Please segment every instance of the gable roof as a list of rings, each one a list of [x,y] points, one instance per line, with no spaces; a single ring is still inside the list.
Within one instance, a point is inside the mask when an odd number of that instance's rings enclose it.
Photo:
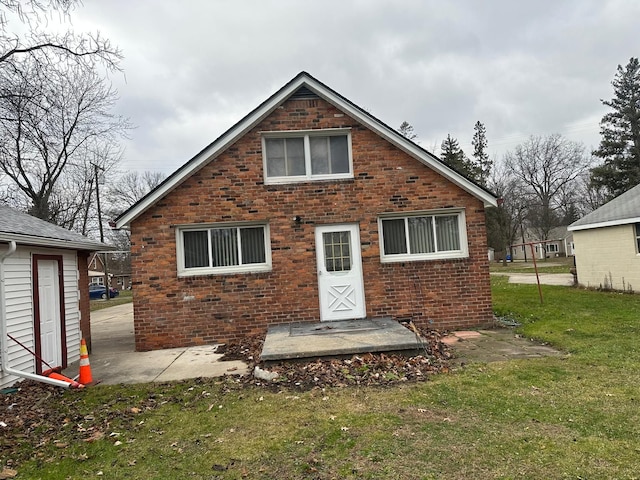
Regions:
[[[495,195],[449,167],[434,155],[403,136],[393,129],[304,71],[295,77],[212,143],[183,165],[163,182],[118,217],[115,221],[115,228],[122,228],[127,226],[140,215],[195,172],[202,168],[265,118],[291,96],[301,91],[305,94],[315,94],[353,118],[414,158],[432,169],[483,202],[487,206],[497,206]]]
[[[640,185],[638,185],[617,197],[570,225],[568,230],[573,231],[637,223],[640,223]]]
[[[96,251],[109,249],[110,247],[98,241],[92,240],[84,236],[9,207],[0,205],[0,242],[7,242],[14,241],[18,244],[22,244],[78,250]]]

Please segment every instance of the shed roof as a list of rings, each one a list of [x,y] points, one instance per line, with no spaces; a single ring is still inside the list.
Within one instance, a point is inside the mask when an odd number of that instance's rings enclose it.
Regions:
[[[88,238],[79,234],[6,206],[0,205],[0,242],[7,242],[14,241],[19,244],[24,244],[49,247],[91,251],[106,250],[110,248],[108,245]]]
[[[640,222],[640,184],[631,189],[578,220],[569,226],[570,231],[582,230],[612,226],[636,223]]]
[[[307,73],[302,71],[285,85],[217,139],[181,167],[153,190],[123,213],[115,221],[115,228],[122,228],[127,226],[157,201],[215,158],[272,112],[290,97],[301,91],[305,95],[314,94],[335,106],[417,160],[429,167],[480,200],[487,206],[497,206],[495,195],[448,166],[434,155],[405,137],[366,111]]]

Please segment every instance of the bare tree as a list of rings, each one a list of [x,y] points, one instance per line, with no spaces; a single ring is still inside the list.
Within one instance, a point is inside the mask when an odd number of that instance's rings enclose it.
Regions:
[[[79,35],[70,30],[61,34],[57,34],[44,31],[43,26],[49,17],[56,14],[61,18],[67,18],[72,10],[77,6],[81,4],[81,0],[0,0],[0,67],[14,70],[19,66],[19,62],[26,57],[31,57],[34,61],[39,61],[42,55],[56,56],[60,59],[72,59],[86,66],[93,66],[97,61],[110,69],[119,69],[121,54],[119,50],[110,44],[109,40],[102,37],[99,33]],[[9,33],[10,17],[27,27],[28,33],[21,37],[16,34]]]
[[[112,167],[116,157],[105,157],[104,152],[117,151],[117,143],[130,126],[126,118],[111,113],[118,95],[94,69],[89,69],[73,60],[66,61],[44,55],[37,61],[28,56],[16,63],[17,69],[0,69],[0,170],[10,182],[10,187],[21,194],[15,201],[28,204],[28,212],[40,218],[73,228],[82,208],[79,203],[90,200],[91,187],[87,188],[87,161],[96,158],[104,159],[102,168]]]
[[[550,230],[559,225],[562,219],[562,210],[566,208],[567,197],[565,193],[573,189],[579,176],[589,168],[591,162],[589,156],[585,155],[585,149],[582,144],[568,140],[557,133],[546,137],[532,136],[524,143],[517,146],[513,152],[508,152],[505,156],[506,167],[521,181],[529,203],[528,214],[529,225],[536,231],[540,240],[547,240]]]
[[[112,219],[130,207],[159,185],[166,177],[163,173],[146,171],[140,173],[136,171],[131,171],[122,174],[107,186],[105,193],[106,205],[105,209],[107,217]],[[110,244],[116,246],[119,253],[110,256],[108,262],[116,272],[123,274],[131,273],[130,240],[130,233],[127,229],[120,230],[109,230],[107,234]]]
[[[527,212],[528,200],[524,194],[521,180],[512,175],[504,163],[493,162],[494,167],[491,171],[489,179],[489,187],[499,198],[497,207],[487,208],[486,213],[487,233],[489,246],[502,253],[502,258],[505,263],[507,254],[513,254],[509,250],[511,245],[517,243],[518,235],[521,230]]]
[[[165,174],[159,172],[145,171],[141,173],[135,171],[131,171],[123,174],[113,182],[112,182],[107,190],[106,198],[109,203],[109,213],[114,217],[120,214],[141,199],[160,184],[166,178]]]

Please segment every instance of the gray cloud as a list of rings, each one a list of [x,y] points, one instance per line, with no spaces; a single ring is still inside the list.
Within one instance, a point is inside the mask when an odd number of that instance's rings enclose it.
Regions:
[[[490,152],[499,156],[531,135],[559,132],[590,147],[599,143],[598,123],[605,110],[598,100],[612,97],[611,82],[617,65],[640,53],[640,38],[637,34],[640,2],[619,0],[579,0],[526,2],[457,0],[451,2],[407,0],[402,3],[378,0],[306,2],[293,0],[211,1],[113,0],[108,2],[88,1],[72,15],[76,29],[100,30],[125,51],[125,77],[113,77],[122,98],[118,108],[138,126],[127,143],[123,168],[172,172],[303,69],[390,125],[397,126],[405,119],[413,125],[423,146],[432,149],[449,133],[469,150],[474,124],[478,119],[487,126]]]

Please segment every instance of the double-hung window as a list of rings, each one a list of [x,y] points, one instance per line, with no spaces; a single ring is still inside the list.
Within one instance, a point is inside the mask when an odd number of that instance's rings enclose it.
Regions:
[[[191,227],[182,227],[177,230],[177,244],[178,274],[182,276],[227,273],[268,271],[271,267],[270,246],[267,224],[233,225],[218,225]]]
[[[349,130],[341,129],[326,129],[322,130],[275,132],[263,132],[263,154],[266,183],[286,183],[313,180],[321,180],[345,178],[353,178],[352,166],[350,134]]]
[[[636,245],[637,249],[637,253],[640,254],[640,223],[636,223],[635,226]]]
[[[388,262],[456,258],[463,258],[468,256],[468,250],[464,212],[461,210],[453,212],[448,210],[444,212],[422,212],[404,216],[384,216],[379,218],[379,230],[381,237],[381,262]]]

